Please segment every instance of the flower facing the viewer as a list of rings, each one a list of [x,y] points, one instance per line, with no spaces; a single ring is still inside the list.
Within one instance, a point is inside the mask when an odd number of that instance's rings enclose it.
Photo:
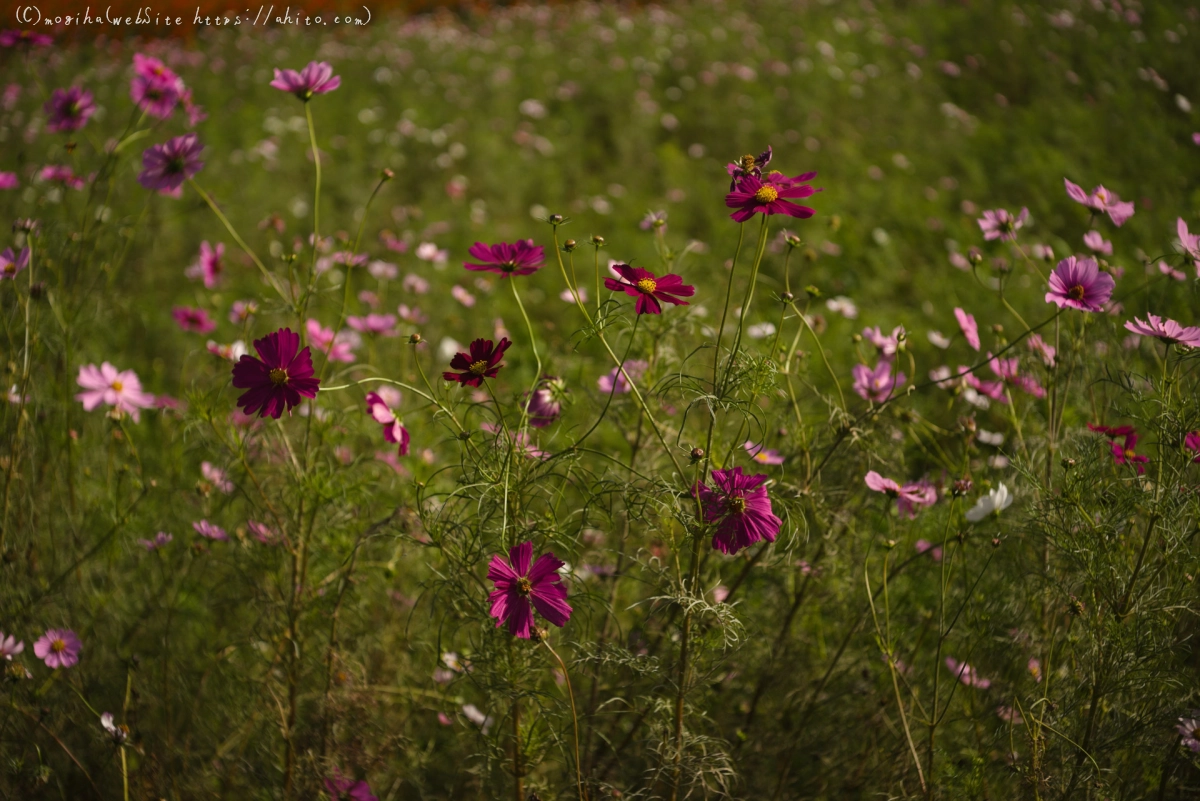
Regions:
[[[340,77],[333,75],[333,67],[325,62],[312,61],[299,72],[289,69],[281,70],[276,67],[270,87],[291,93],[301,100],[306,102],[317,94],[327,93],[340,87]]]
[[[614,264],[611,269],[621,276],[621,280],[606,278],[604,283],[606,288],[613,291],[623,291],[628,295],[636,298],[635,310],[637,314],[660,314],[662,310],[660,300],[676,305],[689,305],[688,301],[682,301],[680,297],[692,297],[695,287],[683,284],[681,276],[674,274],[667,274],[660,277],[649,271],[626,264]]]
[[[29,265],[31,250],[27,247],[16,253],[11,248],[6,248],[0,255],[0,280],[13,279]]]
[[[971,522],[978,522],[990,515],[997,515],[1012,504],[1013,498],[1005,484],[1000,483],[996,488],[989,490],[988,494],[979,498],[976,503],[965,515],[966,519]]]
[[[1027,222],[1029,215],[1028,208],[1022,208],[1021,212],[1015,216],[1005,209],[985,210],[982,217],[977,222],[984,235],[985,240],[991,240],[1012,241],[1016,240],[1016,231],[1022,227]]]
[[[696,488],[703,508],[705,522],[718,525],[712,541],[713,548],[730,556],[760,540],[775,541],[783,521],[773,513],[767,489],[763,486],[769,478],[766,474],[744,475],[741,466],[725,470],[712,470],[712,476],[716,489],[701,484]]]
[[[50,629],[34,643],[34,654],[52,669],[68,668],[78,663],[82,644],[75,632],[69,629]]]
[[[1093,258],[1069,256],[1059,262],[1049,279],[1049,290],[1045,296],[1046,303],[1054,303],[1060,308],[1068,307],[1090,312],[1100,312],[1111,297],[1115,284],[1113,277],[1107,273],[1100,271],[1098,264]]]
[[[237,400],[237,404],[247,416],[258,413],[260,417],[270,416],[277,419],[281,417],[284,410],[289,410],[301,403],[301,397],[313,399],[318,391],[319,379],[315,378],[309,347],[299,350],[300,337],[287,327],[252,342],[260,358],[245,354],[233,368],[233,387],[246,390]]]
[[[864,399],[876,402],[884,402],[894,393],[897,388],[906,382],[906,375],[902,372],[898,372],[893,375],[891,363],[886,360],[880,360],[874,369],[870,368],[863,364],[855,365],[852,371],[855,392]]]
[[[450,366],[453,371],[447,371],[443,373],[444,380],[461,383],[463,386],[480,387],[484,378],[495,378],[502,366],[501,361],[505,353],[512,343],[505,337],[494,345],[492,340],[480,338],[473,341],[470,346],[469,353],[457,352],[451,361]]]
[[[500,553],[493,556],[486,576],[496,586],[489,594],[491,605],[490,615],[497,620],[497,627],[507,623],[510,634],[523,639],[530,639],[533,627],[533,610],[560,629],[569,619],[572,609],[567,603],[567,591],[559,571],[565,564],[551,553],[542,554],[532,565],[532,542],[525,542],[512,547],[506,560]]]
[[[1111,443],[1111,450],[1115,465],[1129,465],[1134,467],[1139,475],[1144,474],[1145,470],[1144,465],[1149,462],[1149,457],[1136,453],[1135,449],[1139,438],[1135,430],[1122,430],[1123,437],[1114,436]]]
[[[811,218],[815,213],[814,209],[790,201],[807,198],[819,191],[806,182],[817,176],[814,171],[790,178],[779,173],[771,173],[763,177],[749,174],[735,180],[735,185],[725,198],[726,206],[736,210],[729,216],[737,222],[744,222],[759,213],[766,215],[784,214],[796,218]]]
[[[68,89],[55,89],[50,98],[44,105],[44,110],[48,118],[46,129],[53,132],[69,132],[81,129],[96,110],[93,95],[89,92],[78,87],[72,87]]]
[[[172,192],[180,188],[184,182],[194,176],[204,166],[198,157],[204,147],[194,132],[171,139],[165,143],[152,146],[143,152],[143,169],[138,178],[142,186],[150,190]]]
[[[477,262],[464,262],[464,266],[467,270],[492,272],[503,276],[531,274],[543,266],[544,260],[544,247],[533,245],[533,239],[507,243],[500,243],[490,246],[477,241],[469,250],[469,254]]]
[[[140,380],[132,370],[120,371],[108,362],[104,362],[101,366],[87,365],[81,366],[77,379],[77,384],[85,390],[75,396],[83,405],[85,411],[91,411],[102,403],[129,415],[136,423],[140,418],[140,409],[154,407],[154,396],[142,391]]]

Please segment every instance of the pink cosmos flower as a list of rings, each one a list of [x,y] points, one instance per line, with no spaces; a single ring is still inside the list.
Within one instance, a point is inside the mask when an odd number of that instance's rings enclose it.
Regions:
[[[938,498],[937,489],[932,483],[925,479],[903,485],[897,498],[897,507],[900,514],[909,519],[915,519],[919,510],[924,507],[928,507],[936,504]]]
[[[55,89],[50,98],[43,107],[48,118],[46,129],[52,132],[69,132],[81,129],[96,110],[93,95],[89,92],[78,87],[72,87],[68,89]]]
[[[205,309],[193,307],[177,307],[173,307],[172,314],[181,329],[185,331],[206,334],[216,329],[216,323]]]
[[[1115,284],[1113,277],[1100,271],[1096,260],[1086,257],[1070,256],[1059,262],[1049,279],[1049,290],[1045,296],[1046,303],[1054,303],[1060,308],[1068,307],[1090,312],[1102,311],[1105,304],[1110,300]]]
[[[202,477],[216,489],[225,494],[233,493],[234,485],[227,477],[226,472],[207,461],[202,461],[201,468]]]
[[[143,152],[143,169],[137,178],[144,188],[161,192],[177,190],[203,167],[203,163],[198,159],[203,146],[194,132],[171,139],[165,143],[152,146]]]
[[[186,89],[183,80],[158,59],[135,53],[133,57],[134,77],[130,86],[130,95],[135,104],[147,114],[160,119],[167,119],[181,100]]]
[[[23,641],[19,641],[11,634],[6,637],[3,632],[0,632],[0,657],[2,657],[7,661],[12,661],[12,657],[23,652],[25,645]]]
[[[192,523],[193,529],[202,536],[206,538],[218,541],[228,541],[229,537],[226,531],[222,528],[204,519]]]
[[[543,459],[547,458],[552,454],[537,447],[528,431],[514,431],[510,430],[508,434],[516,452],[530,459]],[[506,445],[500,444],[499,439],[504,430],[500,425],[488,422],[480,424],[480,428],[494,437],[495,447],[506,449]]]
[[[15,279],[16,275],[27,267],[30,259],[31,251],[27,246],[17,254],[10,248],[6,248],[0,255],[0,280]]]
[[[981,379],[967,366],[959,365],[958,374],[962,376],[963,383],[970,389],[991,399],[1004,404],[1008,402],[1005,393],[1005,384],[1001,381],[988,381]]]
[[[1113,246],[1111,241],[1105,240],[1099,231],[1091,230],[1084,234],[1083,240],[1086,246],[1096,252],[1106,255],[1112,255],[1113,251]]]
[[[874,369],[862,364],[855,365],[852,371],[855,392],[864,399],[876,402],[883,402],[890,398],[894,391],[906,382],[906,377],[904,373],[899,371],[893,376],[891,363],[885,360],[880,360]]]
[[[232,304],[229,316],[230,321],[235,324],[243,324],[249,321],[252,316],[258,312],[258,306],[256,302],[252,300],[238,300]]]
[[[340,77],[333,75],[333,67],[325,62],[312,61],[300,73],[290,69],[281,70],[276,68],[270,86],[279,90],[291,93],[301,100],[307,102],[316,94],[323,94],[337,89],[340,85]]]
[[[465,262],[463,266],[468,270],[492,272],[503,276],[532,274],[544,265],[544,247],[533,245],[533,239],[508,243],[500,243],[490,246],[480,242],[475,243],[467,252],[479,263]]]
[[[681,276],[674,274],[667,274],[660,277],[649,271],[626,264],[615,264],[611,269],[623,279],[605,278],[604,286],[611,291],[623,291],[628,295],[636,298],[635,311],[638,315],[645,314],[661,314],[662,308],[660,300],[676,305],[690,305],[687,301],[681,300],[682,297],[691,297],[695,291],[693,286],[683,284]]]
[[[954,314],[962,332],[967,342],[975,351],[979,351],[981,344],[978,331],[978,327],[974,316],[966,312],[962,308],[954,307]]]
[[[1200,463],[1200,431],[1187,433],[1184,440],[1184,445],[1186,449],[1196,452],[1197,456],[1192,461],[1195,463]]]
[[[267,525],[254,520],[247,520],[247,528],[257,541],[265,545],[276,545],[282,542],[283,538],[273,529]]]
[[[475,297],[466,289],[459,285],[455,284],[450,291],[451,296],[465,307],[470,308],[474,306],[476,302]]]
[[[1039,355],[1042,359],[1044,366],[1051,367],[1055,364],[1056,352],[1056,348],[1047,344],[1039,334],[1031,334],[1026,341],[1027,347]]]
[[[1190,234],[1186,222],[1182,217],[1177,218],[1177,233],[1180,245],[1185,255],[1195,263],[1198,273],[1200,277],[1200,234]]]
[[[53,42],[52,37],[30,29],[10,29],[0,32],[0,47],[13,48],[18,46],[39,47],[50,46]]]
[[[1179,723],[1176,728],[1181,737],[1181,744],[1188,748],[1194,752],[1200,753],[1200,712],[1193,711],[1193,717],[1189,718],[1179,718]]]
[[[347,317],[346,322],[353,329],[362,333],[390,337],[397,336],[396,327],[397,321],[395,315],[383,315],[371,313],[363,317],[353,316]]]
[[[309,319],[306,323],[306,329],[309,340],[315,348],[327,354],[329,360],[350,363],[355,361],[356,357],[353,351],[361,345],[361,338],[355,333],[351,331],[340,331],[336,336],[331,328],[324,328],[316,319]]]
[[[993,372],[1005,382],[1017,386],[1027,393],[1037,398],[1043,398],[1046,390],[1031,376],[1019,374],[1019,361],[1017,357],[1006,358],[994,357],[989,351],[989,365]]]
[[[367,411],[375,421],[383,426],[384,437],[387,442],[398,444],[399,456],[408,455],[410,438],[409,433],[402,424],[395,410],[399,409],[402,401],[402,396],[399,390],[389,386],[383,386],[374,392],[369,392],[366,396]]]
[[[863,328],[862,337],[876,347],[881,358],[885,359],[890,361],[898,351],[900,341],[905,335],[905,328],[901,325],[895,327],[889,335],[884,335],[879,327],[869,328]]]
[[[744,475],[741,466],[725,470],[712,470],[712,476],[716,489],[700,484],[695,488],[703,507],[704,522],[717,525],[712,542],[712,548],[728,555],[734,555],[740,550],[762,540],[774,542],[783,522],[773,513],[767,489],[763,486],[769,478],[766,474]]]
[[[69,668],[78,663],[82,644],[75,632],[69,629],[48,629],[43,636],[34,643],[34,654],[40,659],[51,669]]]
[[[153,539],[139,539],[137,543],[147,550],[146,551],[151,552],[163,547],[168,544],[173,540],[173,536],[168,533],[159,531]]]
[[[344,777],[339,770],[335,768],[332,777],[325,779],[325,787],[332,801],[378,801],[377,797],[371,793],[369,785],[365,780],[355,781]]]
[[[492,557],[487,575],[496,587],[489,594],[491,605],[490,615],[497,620],[497,627],[507,623],[510,634],[523,639],[530,639],[533,627],[533,608],[548,621],[560,628],[569,620],[572,610],[567,601],[567,590],[558,571],[565,564],[552,553],[542,554],[532,565],[532,542],[524,542],[511,548],[507,559],[498,554]]]
[[[1148,313],[1145,323],[1139,317],[1125,323],[1125,328],[1135,334],[1156,338],[1167,345],[1179,343],[1192,347],[1200,347],[1200,327],[1184,327],[1177,322]]]
[[[140,418],[140,409],[153,407],[155,400],[153,395],[142,391],[140,381],[132,370],[119,371],[107,361],[98,368],[92,364],[81,366],[77,379],[77,384],[85,390],[74,397],[82,403],[85,411],[93,411],[101,402],[129,415],[137,423]]]
[[[526,406],[530,426],[541,428],[548,426],[557,420],[561,415],[566,392],[566,384],[561,378],[550,376],[544,376],[539,385],[529,397]]]
[[[86,184],[83,178],[77,177],[69,166],[57,165],[49,165],[42,168],[38,175],[39,179],[43,181],[62,183],[66,187],[75,190],[81,190]]]
[[[401,285],[404,290],[416,294],[424,294],[428,293],[430,286],[429,282],[421,276],[409,272],[403,280]]]
[[[185,270],[185,275],[191,280],[202,279],[205,287],[211,289],[217,286],[223,274],[223,259],[225,248],[224,243],[218,243],[214,249],[207,241],[203,241],[200,246],[198,261]]]
[[[983,233],[985,240],[1015,241],[1017,237],[1015,232],[1022,227],[1029,218],[1028,208],[1022,208],[1021,212],[1015,217],[1005,209],[985,210],[982,218],[976,220]]]
[[[1135,465],[1138,475],[1144,474],[1145,470],[1144,465],[1149,462],[1149,457],[1135,453],[1135,448],[1139,438],[1136,432],[1131,431],[1124,435],[1124,442],[1118,442],[1115,438],[1111,443],[1111,450],[1115,465]]]
[[[769,449],[765,449],[763,445],[747,440],[744,444],[744,448],[749,454],[753,460],[761,464],[775,466],[784,464],[785,459],[777,450]]]
[[[1157,265],[1159,272],[1177,281],[1182,281],[1186,280],[1186,274],[1180,270],[1175,269],[1169,265],[1166,261],[1160,260]]]
[[[625,394],[631,391],[630,381],[636,382],[649,369],[649,362],[642,360],[630,360],[622,365],[623,369],[615,368],[607,374],[599,378],[597,382],[598,388],[603,392],[609,394]]]
[[[981,689],[986,689],[990,687],[990,680],[980,677],[972,666],[966,663],[961,663],[951,657],[946,657],[945,662],[947,667],[964,685]]]
[[[767,174],[764,179],[750,173],[734,180],[736,186],[726,195],[725,202],[727,207],[737,209],[729,216],[737,222],[744,222],[760,212],[765,215],[784,214],[797,218],[811,218],[815,213],[814,209],[796,204],[790,201],[809,197],[819,190],[804,182],[812,179],[817,173],[811,172],[790,178],[778,173]]]
[[[1027,663],[1027,669],[1037,684],[1042,681],[1042,672],[1040,660],[1032,656]]]
[[[1134,214],[1134,204],[1130,202],[1123,202],[1113,193],[1101,186],[1097,186],[1090,196],[1079,186],[1064,178],[1064,183],[1068,196],[1075,201],[1098,213],[1107,213],[1114,224],[1119,227]]]
[[[397,265],[380,260],[373,260],[368,263],[368,273],[373,277],[381,281],[396,279],[398,273]]]
[[[921,555],[928,554],[933,562],[940,562],[943,557],[943,550],[940,546],[935,546],[927,540],[923,539],[919,539],[914,544],[914,548],[917,554]]]
[[[18,188],[20,184],[17,174],[13,172],[0,172],[0,190],[8,190]]]
[[[419,308],[415,306],[411,308],[405,304],[400,304],[397,308],[397,313],[400,319],[411,324],[422,324],[427,322],[427,318]]]

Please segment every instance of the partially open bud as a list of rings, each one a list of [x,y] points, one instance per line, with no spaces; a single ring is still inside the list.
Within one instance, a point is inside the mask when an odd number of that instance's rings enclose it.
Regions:
[[[971,247],[968,251],[967,258],[970,263],[976,265],[980,264],[983,260],[983,256],[980,250],[975,247]]]
[[[1062,467],[1066,470],[1070,470],[1072,468],[1076,465],[1076,460],[1072,458],[1064,458],[1061,462]]]
[[[956,497],[961,497],[970,493],[973,487],[972,479],[966,478],[955,480],[952,487],[952,494]]]
[[[392,180],[395,176],[394,171],[389,168],[383,168],[381,175],[381,179],[384,181]]]
[[[791,233],[785,234],[785,241],[788,246],[792,248],[796,248],[803,245],[803,240],[798,235]]]

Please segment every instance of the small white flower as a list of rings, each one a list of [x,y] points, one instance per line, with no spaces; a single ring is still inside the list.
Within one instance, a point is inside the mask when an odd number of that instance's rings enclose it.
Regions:
[[[1005,484],[1001,483],[997,488],[990,490],[987,496],[980,497],[972,508],[964,515],[968,521],[977,522],[992,514],[998,514],[1012,504],[1013,498]]]
[[[983,443],[994,446],[999,446],[1003,444],[1004,440],[1004,434],[997,432],[991,432],[980,429],[977,433],[978,439]]]
[[[747,333],[753,340],[762,339],[775,333],[776,329],[775,324],[768,322],[763,322],[758,324],[752,325],[747,328]]]
[[[951,343],[951,339],[947,337],[939,331],[933,330],[928,332],[928,339],[933,345],[941,349],[945,349],[949,347]]]
[[[464,715],[473,723],[481,727],[482,733],[486,735],[493,722],[492,716],[487,716],[473,704],[464,704],[461,709]]]
[[[128,735],[127,727],[116,725],[112,713],[106,712],[101,715],[100,722],[102,726],[114,743],[121,744],[125,741]]]
[[[855,319],[858,315],[858,310],[856,305],[849,297],[843,296],[837,296],[826,301],[826,306],[831,312],[838,313],[849,319]]]

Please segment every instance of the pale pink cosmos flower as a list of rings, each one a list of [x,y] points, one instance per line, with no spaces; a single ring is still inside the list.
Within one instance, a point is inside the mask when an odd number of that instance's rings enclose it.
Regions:
[[[38,175],[39,179],[43,181],[62,183],[66,187],[75,190],[81,190],[86,184],[84,179],[75,175],[69,166],[59,165],[49,165],[42,168]]]
[[[1056,348],[1047,344],[1039,334],[1031,334],[1026,341],[1027,347],[1036,353],[1040,356],[1045,366],[1050,367],[1054,366],[1056,355]]]
[[[985,689],[989,688],[991,683],[988,679],[980,677],[973,667],[966,663],[961,663],[951,657],[946,657],[945,662],[947,667],[964,685],[981,689]]]
[[[631,392],[631,387],[629,381],[637,381],[649,367],[649,362],[642,360],[631,360],[623,364],[623,372],[615,368],[597,380],[598,387],[603,393],[611,394],[615,393],[619,394]]]
[[[984,240],[1016,241],[1016,232],[1027,222],[1029,215],[1027,208],[1022,208],[1021,212],[1015,216],[1005,209],[985,210],[982,217],[976,221],[984,234]]]
[[[1059,262],[1049,279],[1049,290],[1045,296],[1046,303],[1054,303],[1060,308],[1068,307],[1090,312],[1102,311],[1104,306],[1110,299],[1116,283],[1111,275],[1100,271],[1096,260],[1086,257],[1069,256]]]
[[[397,336],[396,326],[397,320],[394,315],[383,315],[372,313],[363,317],[349,316],[346,321],[351,328],[362,333],[390,337]]]
[[[257,541],[265,545],[276,545],[282,542],[282,538],[275,530],[263,523],[253,520],[247,520],[247,528]]]
[[[1101,185],[1096,187],[1090,196],[1079,186],[1064,178],[1064,183],[1068,196],[1075,201],[1098,213],[1107,213],[1114,224],[1120,228],[1134,213],[1134,204],[1130,202],[1123,202],[1114,194]]]
[[[586,303],[589,297],[585,287],[578,287],[577,294],[570,289],[565,289],[559,294],[559,298],[565,302],[574,303],[578,300],[579,303]]]
[[[151,552],[163,547],[168,544],[174,539],[170,533],[159,531],[153,539],[139,539],[138,544],[142,546],[146,551]]]
[[[361,338],[354,331],[341,331],[335,336],[332,328],[324,328],[316,319],[309,319],[306,323],[306,328],[309,340],[313,347],[326,353],[330,361],[339,361],[349,363],[356,361],[354,350],[361,346]]]
[[[976,351],[980,350],[981,344],[978,331],[978,327],[974,316],[966,312],[961,307],[954,307],[954,314],[962,332],[968,344]]]
[[[205,309],[196,307],[186,307],[178,306],[173,308],[172,314],[177,323],[182,330],[202,334],[206,334],[216,329],[216,323]]]
[[[906,376],[902,371],[892,375],[892,365],[886,360],[880,360],[874,369],[870,368],[863,364],[855,365],[852,371],[854,382],[854,391],[864,399],[877,402],[883,402],[889,399],[896,389],[906,382]]]
[[[989,351],[989,365],[993,372],[1005,382],[1017,386],[1027,393],[1037,398],[1045,397],[1045,389],[1031,376],[1019,374],[1019,361],[1017,357],[1006,358],[994,357]]]
[[[957,370],[963,382],[969,389],[998,402],[1006,405],[1007,401],[1004,382],[1000,381],[987,381],[979,378],[968,366],[960,365]]]
[[[424,294],[428,293],[430,286],[429,282],[419,275],[412,273],[408,273],[403,280],[401,285],[404,290],[416,294]]]
[[[1112,255],[1113,251],[1113,246],[1111,241],[1105,240],[1098,230],[1089,230],[1083,237],[1085,245],[1095,252],[1107,255]]]
[[[952,252],[947,256],[952,266],[963,271],[971,271],[971,262],[963,254],[956,252]]]
[[[900,515],[909,519],[914,519],[921,508],[936,504],[938,497],[937,489],[932,483],[925,479],[903,485],[897,498],[897,507]]]
[[[875,346],[881,358],[889,360],[898,352],[901,340],[905,337],[905,328],[901,325],[895,327],[889,335],[884,335],[879,327],[863,328],[862,337]]]
[[[229,541],[229,536],[225,530],[205,519],[193,522],[192,526],[197,533],[206,538],[218,541]]]
[[[996,708],[996,715],[1004,722],[1013,725],[1022,725],[1023,719],[1018,711],[1011,707],[1006,705],[1002,705]]]
[[[927,540],[923,539],[919,539],[914,544],[914,549],[918,555],[923,555],[928,554],[933,562],[940,562],[943,557],[943,549],[939,546],[935,546]]]
[[[844,296],[837,296],[826,301],[826,306],[829,311],[840,314],[848,319],[856,319],[858,315],[858,308],[851,298]]]
[[[3,632],[0,632],[0,657],[2,657],[7,661],[12,661],[12,657],[23,652],[25,645],[23,641],[19,641],[12,635],[5,636]]]
[[[417,306],[410,307],[405,304],[400,304],[397,308],[397,313],[400,319],[412,324],[422,324],[427,322],[427,318]]]
[[[782,465],[786,459],[776,450],[770,449],[766,449],[763,445],[747,440],[744,444],[744,448],[750,455],[753,460],[761,464],[768,465]]]
[[[1185,273],[1170,266],[1166,261],[1160,260],[1157,265],[1158,271],[1162,274],[1167,276],[1177,281],[1184,281],[1187,277]],[[1146,272],[1152,272],[1149,267]],[[1198,268],[1198,274],[1200,274],[1200,268]]]
[[[1181,744],[1194,752],[1200,753],[1200,711],[1192,710],[1192,718],[1179,718],[1179,723],[1176,728],[1180,735],[1181,739]]]
[[[452,297],[466,307],[470,308],[474,306],[476,302],[475,297],[464,288],[456,284],[451,288],[450,293]]]
[[[337,89],[340,85],[340,77],[334,75],[332,66],[325,62],[312,61],[299,72],[291,69],[281,70],[277,68],[274,71],[274,78],[269,85],[273,88],[290,93],[306,103],[315,95],[326,93]]]
[[[1185,327],[1173,320],[1163,318],[1153,314],[1147,314],[1147,321],[1142,321],[1139,317],[1125,323],[1125,328],[1135,334],[1156,338],[1167,345],[1179,343],[1192,347],[1200,347],[1200,327]]]
[[[378,280],[382,281],[395,279],[398,274],[398,269],[396,265],[391,263],[380,260],[374,260],[369,262],[367,269],[369,274]]]
[[[439,249],[435,243],[429,242],[421,242],[415,250],[414,253],[418,259],[431,262],[436,266],[444,266],[449,258],[449,251],[445,249]]]
[[[34,654],[40,659],[51,669],[68,668],[78,663],[82,644],[75,632],[69,629],[50,629],[34,643]]]
[[[230,321],[235,324],[243,324],[249,321],[252,316],[258,312],[258,306],[256,302],[252,300],[238,300],[233,303],[231,309],[229,316]]]
[[[226,472],[207,461],[201,462],[201,471],[203,478],[219,491],[225,494],[233,493],[234,487],[233,483],[227,477]]]
[[[185,275],[190,279],[195,280],[199,279],[203,281],[205,288],[211,289],[217,286],[223,274],[223,259],[225,248],[224,243],[219,243],[214,247],[204,240],[200,246],[199,256],[196,262],[185,270]]]
[[[1196,266],[1198,277],[1200,277],[1200,234],[1191,234],[1184,219],[1180,217],[1177,220],[1177,233],[1179,240],[1179,244],[1187,258],[1191,259]]]
[[[108,362],[104,362],[99,368],[93,364],[81,366],[77,379],[77,384],[85,390],[74,397],[82,403],[85,411],[92,411],[102,403],[129,415],[137,423],[140,418],[140,409],[153,407],[155,402],[154,396],[142,391],[140,380],[132,370],[120,371]]]
[[[206,349],[212,354],[235,363],[239,361],[242,355],[246,355],[249,351],[244,341],[238,340],[231,344],[222,344],[210,339],[206,344]]]

